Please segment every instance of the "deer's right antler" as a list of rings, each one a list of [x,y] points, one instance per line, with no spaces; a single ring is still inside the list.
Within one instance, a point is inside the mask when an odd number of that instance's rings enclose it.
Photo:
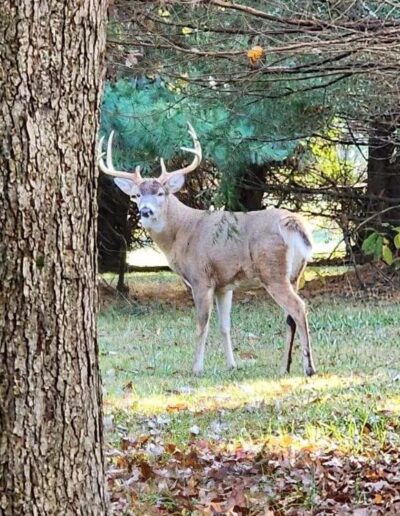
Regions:
[[[162,170],[161,174],[157,180],[162,184],[166,182],[172,177],[178,175],[182,175],[187,174],[193,171],[200,165],[202,158],[202,151],[201,146],[196,133],[192,125],[188,121],[188,131],[193,140],[194,148],[181,147],[181,150],[192,153],[195,156],[191,164],[183,168],[170,172],[167,171],[163,158],[160,159],[161,169]]]

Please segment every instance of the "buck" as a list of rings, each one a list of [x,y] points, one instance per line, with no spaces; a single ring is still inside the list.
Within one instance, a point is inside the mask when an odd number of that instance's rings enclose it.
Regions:
[[[270,295],[285,311],[287,326],[286,347],[284,357],[284,370],[289,373],[292,360],[292,351],[296,328],[299,334],[302,352],[304,372],[308,377],[315,373],[310,343],[307,317],[304,303],[297,293],[299,279],[312,254],[312,246],[310,234],[304,220],[299,216],[283,209],[274,208],[246,213],[197,210],[184,205],[174,194],[184,186],[185,175],[195,170],[201,162],[202,154],[200,143],[192,126],[188,123],[190,136],[193,140],[194,148],[180,148],[195,155],[192,164],[169,173],[161,157],[161,175],[156,179],[142,178],[138,167],[132,172],[119,171],[114,168],[112,160],[113,131],[109,136],[106,154],[102,150],[104,137],[100,140],[98,162],[101,170],[114,178],[118,187],[136,201],[140,215],[141,223],[167,258],[171,269],[176,272],[191,289],[197,314],[197,340],[193,370],[194,374],[201,374],[203,370],[205,347],[214,297],[222,335],[227,365],[230,369],[236,367],[230,333],[230,319],[233,289],[244,280],[259,279]]]

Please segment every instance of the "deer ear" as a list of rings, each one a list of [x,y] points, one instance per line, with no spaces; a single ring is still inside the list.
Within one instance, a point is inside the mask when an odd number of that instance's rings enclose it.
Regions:
[[[120,190],[130,197],[136,195],[138,191],[138,188],[136,184],[132,181],[128,179],[120,178],[114,178],[114,183],[118,186]]]
[[[177,174],[179,175],[175,175],[168,179],[165,185],[166,189],[168,193],[175,193],[179,191],[183,186],[185,181],[185,178],[183,174]]]

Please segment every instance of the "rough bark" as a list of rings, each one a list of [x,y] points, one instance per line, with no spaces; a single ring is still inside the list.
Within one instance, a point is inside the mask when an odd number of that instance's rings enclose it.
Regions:
[[[96,298],[96,260],[95,256],[97,167],[94,160],[107,0],[4,0],[0,12],[0,447],[0,515],[100,515],[106,513],[101,418],[101,389],[98,363],[95,316]]]

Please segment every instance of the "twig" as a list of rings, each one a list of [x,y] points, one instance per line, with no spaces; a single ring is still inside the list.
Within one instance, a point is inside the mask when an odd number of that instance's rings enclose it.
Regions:
[[[360,286],[363,290],[365,289],[365,285],[361,279],[361,278],[358,271],[357,264],[354,254],[352,250],[347,232],[348,231],[343,232],[344,236],[344,240],[353,265],[355,274]]]
[[[140,305],[136,300],[135,303],[131,302],[123,293],[118,290],[105,279],[104,277],[100,276],[100,280],[109,288],[111,289],[119,296],[128,304],[133,307],[139,307]]]
[[[357,232],[360,228],[366,224],[371,220],[377,217],[378,216],[390,211],[394,209],[400,209],[400,204],[397,205],[388,207],[380,211],[375,213],[366,219],[357,226],[354,230],[354,232]],[[379,200],[379,195],[378,198]]]

